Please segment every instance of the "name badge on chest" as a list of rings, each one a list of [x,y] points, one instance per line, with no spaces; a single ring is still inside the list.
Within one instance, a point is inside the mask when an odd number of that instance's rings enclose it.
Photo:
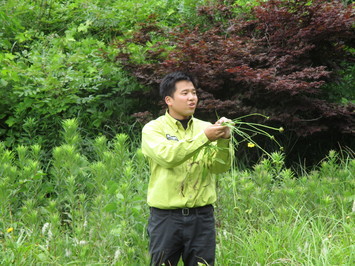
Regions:
[[[166,134],[166,138],[169,140],[179,141],[177,137],[175,136],[171,136],[170,134]]]

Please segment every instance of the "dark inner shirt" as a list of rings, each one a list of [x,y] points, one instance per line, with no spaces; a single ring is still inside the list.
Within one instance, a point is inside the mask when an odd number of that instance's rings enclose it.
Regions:
[[[191,119],[191,117],[187,118],[189,119],[180,120],[176,119],[181,122],[182,125],[185,130],[187,129],[188,123]]]

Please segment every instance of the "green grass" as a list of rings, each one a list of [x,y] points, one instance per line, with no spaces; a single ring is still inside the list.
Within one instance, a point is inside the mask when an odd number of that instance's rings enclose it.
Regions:
[[[43,165],[41,148],[37,145],[29,146],[20,146],[12,151],[7,150],[4,145],[0,145],[0,265],[149,265],[147,229],[148,210],[145,200],[149,172],[141,151],[134,148],[125,134],[120,134],[110,143],[103,135],[93,140],[82,140],[78,133],[77,120],[68,120],[63,123],[63,144],[53,149],[53,156],[49,165]],[[235,169],[218,177],[218,200],[216,204],[217,234],[217,265],[350,265],[355,261],[354,230],[355,209],[353,210],[355,179],[355,160],[347,157],[341,157],[332,150],[317,169],[296,178],[291,170],[284,167],[282,153],[273,154],[259,163],[252,169],[243,171]],[[82,142],[91,142],[92,155],[89,160],[82,152]]]

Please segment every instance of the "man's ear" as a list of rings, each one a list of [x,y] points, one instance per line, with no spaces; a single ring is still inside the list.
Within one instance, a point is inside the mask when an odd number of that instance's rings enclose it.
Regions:
[[[166,96],[164,100],[165,100],[165,102],[169,107],[172,103],[172,97],[170,96]]]

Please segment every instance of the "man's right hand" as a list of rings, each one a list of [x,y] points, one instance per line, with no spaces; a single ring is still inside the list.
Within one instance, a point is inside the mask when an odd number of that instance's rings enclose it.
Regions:
[[[205,134],[210,141],[214,141],[221,138],[229,138],[230,134],[229,132],[229,128],[227,126],[223,126],[214,124],[213,125],[209,125],[204,131]]]

